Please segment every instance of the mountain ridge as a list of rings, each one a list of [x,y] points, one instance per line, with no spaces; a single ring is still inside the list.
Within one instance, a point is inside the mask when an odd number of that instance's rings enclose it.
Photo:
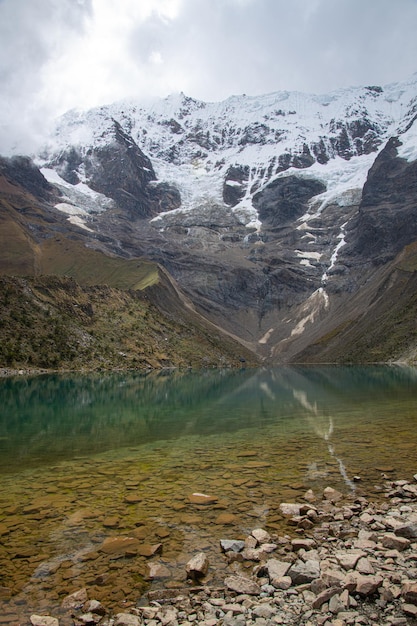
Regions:
[[[234,96],[220,103],[205,103],[178,93],[145,106],[125,101],[83,112],[70,111],[59,120],[53,137],[34,160],[45,178],[61,197],[52,205],[85,244],[108,254],[129,258],[145,258],[162,266],[173,278],[197,311],[265,359],[280,363],[298,359],[314,341],[317,359],[319,340],[347,326],[342,312],[350,310],[350,324],[358,324],[368,305],[369,282],[377,289],[383,278],[380,267],[394,272],[396,256],[417,239],[416,216],[417,146],[417,73],[407,81],[383,86],[354,87],[322,96],[279,91],[263,96]],[[357,303],[356,315],[348,306],[353,297]]]

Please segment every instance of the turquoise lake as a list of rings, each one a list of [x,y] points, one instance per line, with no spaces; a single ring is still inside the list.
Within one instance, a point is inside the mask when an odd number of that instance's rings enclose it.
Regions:
[[[0,379],[0,614],[10,617],[10,622],[34,611],[57,611],[64,596],[82,587],[111,608],[133,605],[149,587],[180,587],[185,585],[185,563],[198,550],[207,551],[212,566],[209,580],[221,580],[225,567],[218,546],[219,538],[241,538],[258,526],[277,533],[287,531],[278,512],[279,503],[300,501],[309,488],[319,495],[327,485],[353,495],[380,498],[385,479],[410,479],[417,471],[417,369],[397,366],[338,367],[332,366],[269,369],[213,370],[198,372],[131,373],[21,377]],[[130,537],[135,540],[131,551],[109,553],[104,549],[109,538]],[[215,496],[215,506],[197,506],[188,499],[195,492]],[[149,579],[149,563],[157,563],[165,574]],[[154,555],[145,554],[149,546],[160,546]]]

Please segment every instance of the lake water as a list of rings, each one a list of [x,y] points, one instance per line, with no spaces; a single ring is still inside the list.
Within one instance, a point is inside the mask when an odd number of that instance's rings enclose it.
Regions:
[[[24,377],[0,380],[0,616],[0,623],[10,623],[35,611],[57,612],[64,596],[86,586],[90,597],[97,599],[113,610],[134,604],[149,586],[185,587],[185,564],[196,551],[205,550],[210,560],[209,584],[221,583],[227,567],[218,545],[219,538],[244,538],[249,531],[260,526],[281,534],[289,531],[278,510],[279,503],[300,501],[308,488],[319,494],[327,485],[348,493],[378,498],[386,475],[393,479],[409,478],[417,472],[417,369],[382,366],[357,367],[323,366],[249,370],[213,370],[197,373],[109,374]],[[214,496],[217,502],[208,506],[192,504],[188,497],[195,492]],[[132,543],[121,551],[116,547],[120,537],[133,537]],[[148,578],[151,563],[159,566],[152,581]],[[160,544],[153,557],[149,553]]]

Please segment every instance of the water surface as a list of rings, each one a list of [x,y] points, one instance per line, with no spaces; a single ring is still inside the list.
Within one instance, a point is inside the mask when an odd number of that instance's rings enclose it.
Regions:
[[[308,488],[319,494],[328,485],[349,493],[378,496],[384,477],[409,478],[417,472],[415,457],[417,446],[417,370],[408,367],[335,367],[325,366],[248,370],[216,370],[197,373],[109,374],[25,377],[0,380],[0,612],[12,619],[42,610],[57,611],[63,596],[82,587],[112,609],[135,603],[149,585],[149,562],[157,563],[161,570],[152,585],[181,586],[185,584],[185,564],[196,550],[207,550],[211,566],[209,582],[221,581],[226,565],[218,549],[218,538],[240,538],[259,525],[279,534],[288,531],[278,511],[279,502],[300,500]],[[162,554],[143,557],[135,544],[129,552],[108,554],[101,549],[106,538],[132,535],[143,545],[162,544]],[[189,497],[194,491],[216,496],[217,504],[203,507],[190,504]]]

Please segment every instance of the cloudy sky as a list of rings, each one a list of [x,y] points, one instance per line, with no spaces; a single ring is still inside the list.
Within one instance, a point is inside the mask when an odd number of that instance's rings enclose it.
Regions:
[[[33,150],[54,117],[73,107],[86,108],[128,97],[144,99],[180,91],[199,99],[216,101],[241,92],[251,95],[281,90],[295,90],[319,93],[353,85],[384,84],[405,79],[417,71],[417,0],[0,0],[0,153]]]

